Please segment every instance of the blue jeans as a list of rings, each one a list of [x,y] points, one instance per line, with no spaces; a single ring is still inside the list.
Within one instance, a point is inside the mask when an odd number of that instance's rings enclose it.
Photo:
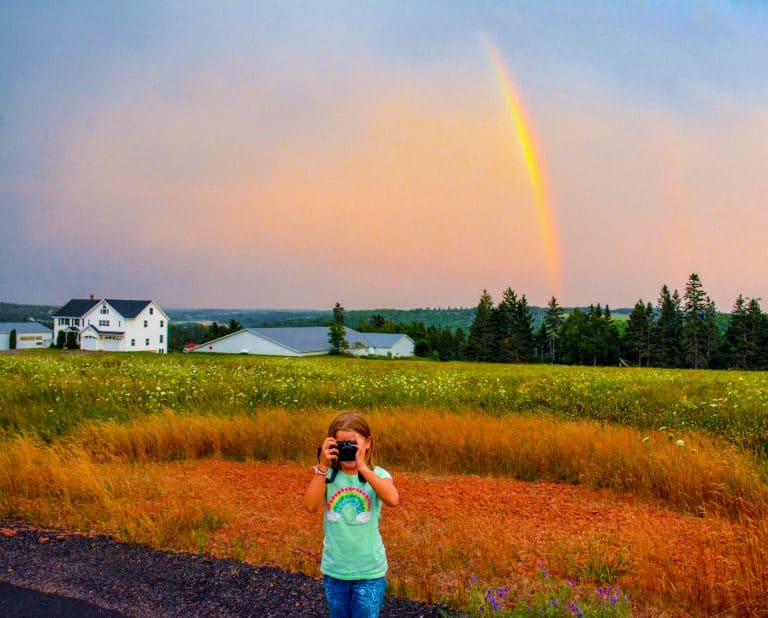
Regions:
[[[359,580],[342,580],[323,575],[323,583],[328,605],[329,614],[331,618],[377,618],[382,607],[387,580],[383,577],[375,579]]]

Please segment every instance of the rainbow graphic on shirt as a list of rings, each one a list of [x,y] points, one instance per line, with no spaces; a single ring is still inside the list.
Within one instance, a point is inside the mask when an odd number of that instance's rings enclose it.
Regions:
[[[340,489],[334,493],[328,501],[327,506],[327,517],[329,521],[337,521],[341,516],[342,511],[351,505],[356,514],[355,519],[360,522],[365,523],[369,521],[371,513],[371,498],[366,492],[357,487],[350,486]]]

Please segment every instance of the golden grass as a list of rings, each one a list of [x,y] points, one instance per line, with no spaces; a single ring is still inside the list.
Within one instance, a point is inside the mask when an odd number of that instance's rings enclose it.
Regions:
[[[713,510],[733,517],[761,515],[768,502],[764,466],[748,455],[723,441],[697,434],[677,435],[656,431],[643,434],[631,428],[588,421],[562,421],[550,417],[461,415],[414,409],[369,414],[380,461],[409,470],[438,473],[490,475],[520,479],[554,481],[633,493],[646,499],[660,499],[682,511],[700,515]],[[181,416],[170,412],[121,424],[111,422],[86,424],[74,434],[68,448],[83,449],[94,461],[164,461],[196,458],[213,455],[237,459],[310,462],[332,416],[319,411],[291,412],[270,409],[251,417]]]

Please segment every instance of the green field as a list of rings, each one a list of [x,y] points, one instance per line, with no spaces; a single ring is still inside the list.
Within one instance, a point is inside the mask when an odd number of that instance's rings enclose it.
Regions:
[[[436,363],[415,360],[394,362],[324,357],[290,359],[240,356],[159,356],[140,354],[85,355],[48,352],[0,357],[0,435],[35,434],[47,440],[66,434],[87,420],[113,420],[119,422],[167,410],[181,414],[202,413],[229,416],[251,414],[260,409],[280,407],[288,410],[357,408],[367,410],[408,407],[501,416],[512,414],[538,415],[547,413],[568,420],[589,419],[624,425],[642,430],[666,428],[672,431],[701,431],[717,435],[764,458],[768,457],[768,372],[709,371],[456,363]]]

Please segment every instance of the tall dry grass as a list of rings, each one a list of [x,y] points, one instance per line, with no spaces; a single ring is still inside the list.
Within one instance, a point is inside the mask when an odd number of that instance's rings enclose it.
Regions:
[[[44,526],[63,527],[79,531],[109,533],[126,542],[144,543],[157,547],[195,551],[200,549],[208,535],[232,518],[226,505],[217,504],[214,498],[191,501],[183,486],[178,492],[162,491],[157,471],[150,465],[142,465],[114,460],[97,462],[85,448],[72,444],[48,445],[36,438],[22,437],[4,446],[0,453],[0,516],[21,517]]]
[[[702,523],[684,541],[691,558],[683,573],[669,548],[669,530],[662,526],[630,526],[636,536],[623,539],[632,550],[629,574],[624,576],[634,598],[655,607],[688,606],[693,614],[721,612],[725,615],[755,615],[768,608],[768,569],[763,555],[768,544],[768,518],[749,515],[765,503],[759,467],[754,461],[719,444],[692,436],[644,435],[619,427],[537,418],[496,419],[405,410],[370,416],[383,465],[436,474],[465,473],[561,481],[633,492],[655,501],[662,499],[684,511],[726,512],[731,518],[687,519]],[[112,534],[120,539],[163,548],[210,552],[218,531],[243,520],[242,505],[205,488],[193,474],[158,462],[210,456],[309,463],[332,415],[320,412],[290,413],[276,409],[253,417],[228,418],[166,414],[123,425],[108,423],[90,424],[65,440],[50,445],[27,436],[4,444],[0,454],[0,514],[15,513],[38,523]],[[403,528],[387,541],[394,561],[399,561],[400,591],[417,598],[440,600],[440,579],[464,577],[468,562],[476,575],[491,578],[514,572],[522,556],[512,545],[500,546],[499,528],[469,525],[467,514],[418,512],[415,524]],[[589,573],[591,556],[602,566],[610,563],[611,544],[603,539],[595,548],[576,539],[571,546],[550,547],[543,540],[536,556],[555,566],[562,556],[561,574]],[[278,565],[294,569],[301,549],[269,536],[267,545],[232,547],[222,555],[259,560],[266,555],[282,556]],[[281,521],[276,529],[285,533],[287,524]]]
[[[472,474],[582,484],[592,488],[634,493],[642,498],[662,500],[676,509],[698,515],[712,511],[734,517],[764,515],[768,500],[763,463],[723,441],[697,434],[674,435],[657,431],[642,433],[630,428],[589,421],[564,421],[550,417],[514,416],[499,418],[482,415],[460,415],[413,409],[370,414],[379,459],[385,464],[408,470],[448,474]],[[121,424],[110,422],[86,424],[66,440],[73,452],[83,451],[91,461],[164,461],[214,456],[238,459],[311,461],[333,415],[319,411],[291,412],[270,409],[249,417],[181,416],[170,412]]]

